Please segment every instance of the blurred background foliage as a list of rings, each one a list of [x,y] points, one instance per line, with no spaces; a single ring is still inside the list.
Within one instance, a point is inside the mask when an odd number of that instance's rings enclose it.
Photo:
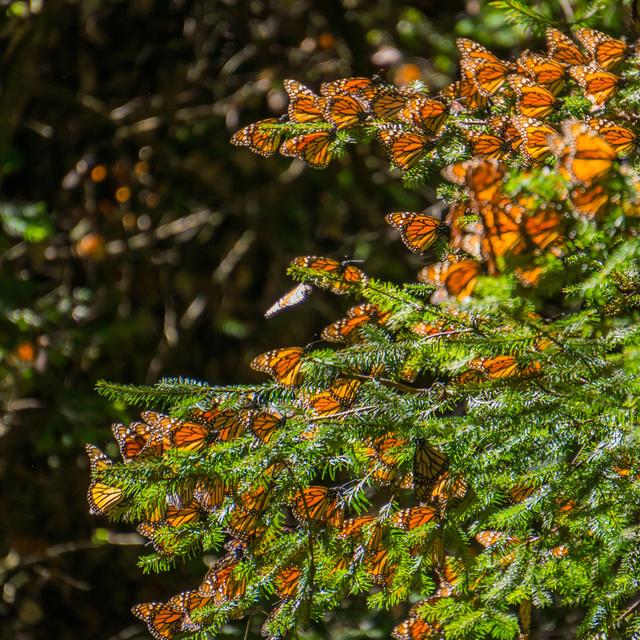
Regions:
[[[286,110],[282,79],[293,77],[316,89],[321,81],[349,75],[378,73],[399,85],[419,80],[435,91],[457,77],[456,36],[471,37],[505,57],[542,40],[508,22],[508,14],[477,0],[438,1],[184,0],[60,0],[13,2],[0,1],[0,166],[2,188],[0,198],[0,509],[3,533],[0,554],[0,639],[14,640],[147,637],[128,611],[132,603],[160,598],[196,583],[205,571],[201,558],[171,575],[144,576],[136,565],[142,539],[124,528],[118,532],[88,515],[85,497],[88,472],[82,444],[110,442],[110,422],[135,416],[97,397],[92,388],[99,378],[140,384],[176,374],[220,384],[258,380],[246,364],[253,355],[274,347],[308,342],[349,304],[318,291],[304,306],[268,322],[261,313],[291,285],[284,272],[295,255],[316,254],[365,260],[367,273],[396,280],[412,279],[418,265],[387,228],[382,216],[391,210],[420,209],[436,204],[435,181],[408,192],[387,169],[381,149],[359,147],[321,173],[279,157],[265,160],[228,144],[230,134],[242,125]],[[402,612],[375,614],[355,605],[313,625],[308,638],[385,638]],[[562,24],[597,8],[600,28],[631,37],[629,10],[619,2],[550,1],[525,3]],[[243,637],[245,628],[229,628],[226,638]]]

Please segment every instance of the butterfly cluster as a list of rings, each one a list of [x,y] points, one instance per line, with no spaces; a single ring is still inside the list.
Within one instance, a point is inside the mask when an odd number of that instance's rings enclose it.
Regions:
[[[636,133],[611,104],[625,76],[613,73],[636,55],[626,43],[585,27],[575,32],[579,45],[556,29],[549,28],[546,54],[526,52],[513,62],[502,60],[471,40],[460,39],[461,79],[432,97],[418,88],[400,89],[375,78],[348,78],[322,84],[318,95],[295,80],[284,81],[290,101],[286,117],[253,123],[236,133],[231,141],[266,157],[279,152],[322,169],[351,137],[372,136],[383,142],[393,165],[407,171],[437,165],[450,187],[448,211],[443,218],[423,212],[395,211],[385,216],[410,251],[439,259],[424,266],[418,274],[420,298],[398,288],[391,292],[352,261],[305,255],[292,259],[289,273],[303,281],[268,308],[268,318],[306,300],[317,289],[358,300],[342,317],[325,326],[311,345],[276,348],[253,358],[251,368],[270,377],[272,382],[240,393],[214,392],[193,406],[179,405],[179,419],[148,410],[130,425],[112,425],[123,461],[115,464],[95,446],[87,445],[92,475],[88,498],[92,513],[138,522],[138,530],[161,559],[177,559],[199,552],[220,552],[198,587],[161,602],[138,604],[132,609],[158,640],[204,629],[214,631],[227,621],[257,614],[257,602],[267,611],[262,630],[266,638],[286,638],[312,606],[336,606],[349,592],[368,591],[395,603],[407,600],[411,589],[429,593],[391,633],[396,640],[442,638],[446,627],[433,612],[477,595],[461,578],[465,563],[475,562],[481,571],[508,571],[517,560],[516,548],[543,544],[546,556],[564,559],[570,547],[561,540],[563,517],[578,507],[571,499],[554,503],[551,514],[559,523],[541,543],[541,536],[520,537],[456,519],[475,498],[474,482],[455,467],[455,445],[447,449],[420,424],[389,421],[383,409],[403,397],[427,425],[435,405],[450,415],[461,409],[467,390],[533,383],[544,386],[545,358],[558,347],[553,333],[541,331],[542,317],[529,311],[525,320],[534,328],[520,352],[477,349],[486,330],[507,335],[514,327],[505,320],[490,328],[490,320],[463,307],[483,279],[512,273],[524,290],[538,286],[548,276],[547,269],[570,252],[578,223],[597,223],[613,205],[636,217],[640,187],[627,161],[636,149]],[[432,343],[452,351],[466,335],[475,339],[470,352],[445,364],[412,355],[410,344]],[[520,509],[541,487],[508,479],[502,488],[507,509]],[[584,119],[566,117],[562,91],[579,89],[585,99]],[[532,599],[514,600],[523,639],[528,635]],[[459,162],[444,161],[443,147],[452,142],[462,144]],[[454,528],[458,546],[444,544],[444,528]],[[608,186],[613,175],[623,185],[612,199]],[[621,461],[616,476],[629,477],[631,463]],[[553,173],[553,191],[537,189],[541,177],[548,181]],[[342,366],[334,354],[349,353],[349,366]],[[423,389],[414,384],[421,375],[429,379]],[[520,183],[512,183],[514,165]]]
[[[493,158],[516,157],[529,164],[542,163],[550,152],[548,138],[557,132],[546,121],[562,112],[563,88],[578,85],[594,111],[602,113],[624,79],[612,72],[626,59],[635,57],[635,52],[624,42],[589,28],[578,29],[575,34],[583,49],[556,28],[547,28],[547,55],[526,51],[515,61],[502,61],[478,43],[460,37],[457,42],[461,58],[461,79],[432,96],[418,88],[398,88],[378,78],[353,77],[322,83],[319,95],[296,80],[285,80],[284,85],[289,98],[287,114],[248,125],[233,135],[231,141],[265,157],[278,152],[283,156],[299,158],[312,168],[325,168],[344,144],[362,135],[378,139],[386,150],[393,165],[406,171],[425,161],[425,166],[439,165],[442,147],[454,137],[466,146],[471,155]],[[589,123],[623,154],[635,145],[635,135],[628,128],[592,118]],[[469,116],[483,116],[472,121]]]

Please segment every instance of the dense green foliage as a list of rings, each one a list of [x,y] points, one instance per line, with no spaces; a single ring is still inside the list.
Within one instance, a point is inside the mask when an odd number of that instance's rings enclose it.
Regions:
[[[600,35],[577,31],[591,56],[611,70],[626,58],[616,77],[603,69],[593,71],[615,87],[601,96],[572,69],[590,60],[576,48],[569,75],[574,79],[556,98],[549,93],[550,108],[534,122],[513,115],[515,134],[496,126],[496,118],[524,112],[522,93],[510,91],[512,67],[469,44],[461,43],[463,72],[480,78],[486,65],[504,76],[474,96],[457,85],[445,125],[406,128],[392,115],[373,114],[336,132],[321,120],[335,118],[330,84],[321,89],[329,105],[309,124],[267,122],[245,130],[234,141],[264,151],[264,136],[284,153],[322,166],[347,143],[380,138],[410,185],[456,160],[443,174],[455,185],[439,189],[451,202],[449,241],[434,241],[431,257],[442,261],[421,271],[421,285],[397,285],[367,276],[352,264],[307,257],[294,260],[289,271],[295,278],[372,305],[367,321],[336,350],[312,343],[262,355],[251,366],[272,374],[275,383],[234,387],[166,380],[151,389],[101,384],[105,396],[174,415],[174,420],[146,411],[142,422],[114,429],[126,463],[114,465],[93,448],[92,510],[141,525],[140,531],[152,541],[156,552],[142,559],[142,567],[162,571],[199,552],[220,554],[199,588],[133,611],[161,638],[184,632],[218,631],[230,619],[247,617],[247,633],[255,624],[267,638],[292,637],[298,628],[364,593],[371,608],[384,609],[423,598],[394,631],[395,638],[459,637],[528,638],[532,609],[535,626],[542,624],[546,608],[556,620],[580,617],[580,636],[631,637],[638,632],[637,443],[635,402],[638,395],[637,332],[639,182],[635,165],[636,110],[640,101],[636,51],[619,44],[619,60],[599,60],[586,38]],[[486,135],[499,128],[506,144],[488,159],[475,158],[475,134]],[[420,152],[407,158],[393,145],[406,134],[419,136]],[[617,143],[591,115],[612,119],[631,142]],[[543,29],[550,21],[516,2],[509,4],[512,19],[520,12]],[[322,153],[307,154],[307,135],[320,136]],[[462,286],[447,275],[462,266],[472,270]],[[552,57],[563,35],[547,30],[548,53]],[[267,436],[255,423],[265,415],[276,419]],[[402,100],[430,95],[415,85]],[[477,237],[480,249],[466,248]]]

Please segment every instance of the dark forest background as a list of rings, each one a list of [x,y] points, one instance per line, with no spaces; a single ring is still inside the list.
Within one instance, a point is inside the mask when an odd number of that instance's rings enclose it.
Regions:
[[[266,160],[229,144],[229,136],[242,125],[286,110],[283,78],[295,78],[317,90],[320,82],[342,76],[377,73],[401,85],[418,79],[435,91],[457,77],[456,36],[471,37],[505,57],[542,42],[508,24],[504,14],[477,0],[403,2],[350,0],[206,0],[161,2],[152,0],[59,0],[0,3],[0,404],[0,640],[147,638],[128,610],[133,603],[162,598],[196,584],[206,570],[200,558],[170,574],[145,576],[135,564],[144,540],[125,526],[118,528],[89,515],[85,496],[89,474],[82,444],[93,441],[115,456],[110,422],[135,418],[135,413],[98,397],[93,388],[98,379],[140,384],[178,375],[219,384],[261,380],[246,364],[254,355],[274,347],[307,343],[349,304],[317,291],[309,303],[267,322],[261,314],[292,284],[285,274],[287,263],[296,255],[315,254],[364,260],[369,274],[394,280],[412,279],[420,263],[406,252],[382,219],[388,211],[425,208],[436,202],[433,185],[405,191],[398,176],[389,173],[382,149],[359,147],[321,173],[280,157]],[[396,614],[358,611],[357,604],[312,627],[308,638],[387,638]],[[616,2],[601,2],[605,28],[630,36],[628,12]],[[530,3],[562,22],[588,3],[566,1]],[[225,638],[243,638],[244,628],[228,628]]]

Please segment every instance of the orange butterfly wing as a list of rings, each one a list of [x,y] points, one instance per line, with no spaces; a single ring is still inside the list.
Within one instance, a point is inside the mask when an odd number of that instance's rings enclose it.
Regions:
[[[529,51],[524,51],[516,62],[516,68],[519,73],[527,75],[538,84],[542,85],[555,95],[557,95],[564,85],[564,81],[565,67],[557,61],[539,54],[536,54]]]
[[[334,130],[321,130],[296,136],[283,142],[280,148],[280,153],[285,156],[294,157],[301,159],[310,167],[319,169],[326,168],[330,162],[333,154],[333,144],[336,138],[336,134]]]
[[[595,107],[600,107],[606,103],[613,95],[616,91],[619,78],[615,75],[598,67],[593,63],[589,65],[570,67],[569,72],[570,76],[581,86],[587,98],[592,102]]]
[[[404,130],[400,127],[388,126],[379,130],[378,134],[381,141],[385,147],[392,163],[404,170],[408,170],[416,164],[421,159],[428,149],[430,144],[431,139],[425,135]]]
[[[517,109],[521,116],[536,118],[543,118],[552,112],[555,102],[555,98],[554,94],[542,86],[535,83],[523,76],[509,76],[509,84],[515,92],[517,97]]]
[[[600,67],[606,70],[613,68],[623,61],[627,54],[628,49],[627,45],[623,40],[615,39],[601,32],[588,28],[581,28],[576,31],[576,36],[593,58],[594,62]]]
[[[364,123],[371,115],[371,109],[369,105],[356,97],[348,94],[338,94],[331,97],[327,98],[324,114],[327,121],[328,121],[339,129],[350,127]]]
[[[252,152],[265,157],[271,157],[278,149],[282,140],[282,133],[280,129],[273,127],[278,123],[278,119],[270,118],[249,125],[240,130],[233,135],[231,139],[231,143],[237,146],[247,146]]]
[[[545,33],[549,57],[565,65],[582,65],[588,63],[588,58],[580,50],[572,40],[557,29],[549,27]]]
[[[446,228],[439,219],[433,217],[425,214],[410,212],[396,212],[385,215],[386,222],[401,232],[401,237],[404,244],[412,251],[419,253],[423,253],[434,242],[438,235]]]
[[[423,129],[429,134],[433,136],[437,135],[445,121],[448,113],[448,109],[447,105],[440,101],[422,96],[418,96],[408,100],[405,106],[399,113],[399,118],[406,123],[419,129]]]
[[[425,502],[429,499],[431,490],[434,482],[448,466],[448,460],[445,454],[423,441],[419,441],[416,447],[414,458],[413,473],[416,498],[419,502]]]
[[[269,374],[279,383],[285,386],[298,386],[302,380],[301,366],[304,349],[299,347],[288,347],[270,351],[260,355],[253,359],[250,364],[251,368],[257,371]]]
[[[326,103],[326,99],[318,96],[302,84],[294,80],[289,79],[284,81],[284,87],[290,99],[288,110],[289,121],[296,123],[319,122],[323,121],[324,111]]]

